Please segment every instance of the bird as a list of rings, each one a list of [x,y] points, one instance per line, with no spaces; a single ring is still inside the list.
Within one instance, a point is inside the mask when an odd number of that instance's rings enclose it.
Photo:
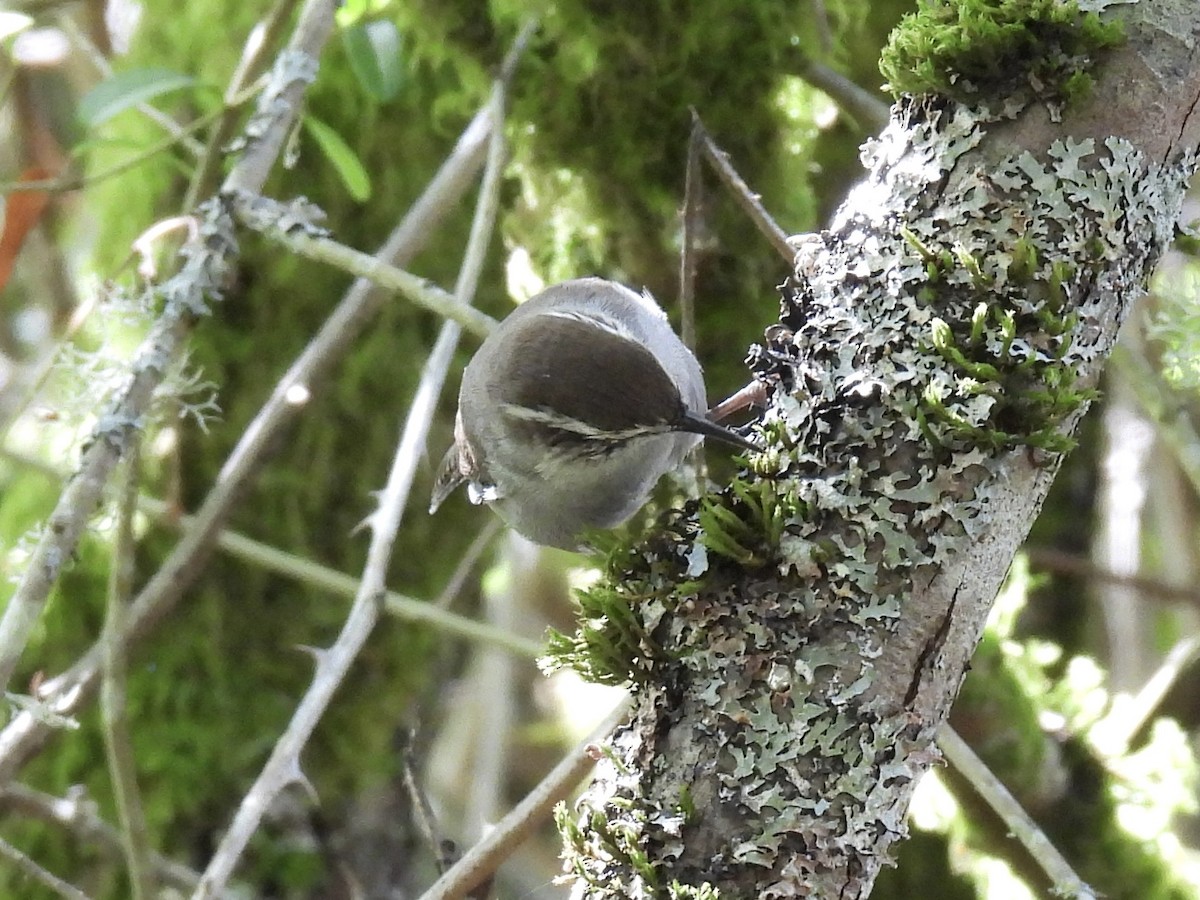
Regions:
[[[639,510],[662,475],[678,467],[688,452],[707,436],[752,453],[761,449],[753,442],[709,418],[702,370],[696,358],[672,330],[665,314],[652,297],[603,278],[589,277],[553,285],[514,309],[488,336],[463,371],[454,440],[438,468],[429,508],[432,514],[457,487],[465,483],[471,503],[487,503],[516,531],[538,544],[578,551],[587,530],[617,527]]]

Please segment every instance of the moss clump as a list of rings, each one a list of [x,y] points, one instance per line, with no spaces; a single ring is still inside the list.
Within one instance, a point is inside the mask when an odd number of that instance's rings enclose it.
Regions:
[[[1063,421],[1097,396],[1095,389],[1078,386],[1074,364],[1067,359],[1071,347],[1070,332],[1076,323],[1074,316],[1057,317],[1044,306],[1037,315],[1027,314],[1020,323],[1012,311],[980,302],[972,319],[970,334],[960,339],[950,324],[939,318],[930,320],[931,343],[950,367],[951,381],[930,381],[923,396],[924,405],[914,412],[928,438],[941,445],[956,439],[983,446],[991,451],[1027,446],[1051,452],[1066,452],[1074,447],[1073,439],[1059,430]],[[987,406],[988,424],[983,427],[952,409],[948,402]],[[1037,343],[1017,339],[1018,334],[1038,334]],[[1039,322],[1041,331],[1035,333],[1033,320]]]
[[[652,632],[669,608],[674,608],[681,598],[695,593],[699,582],[684,580],[685,561],[680,556],[684,545],[667,526],[641,538],[634,532],[619,534],[597,532],[588,538],[605,561],[602,578],[594,585],[575,594],[580,607],[577,632],[569,636],[552,628],[547,631],[547,654],[539,663],[546,672],[569,667],[591,682],[620,686],[652,683],[657,665],[673,658],[654,638]]]
[[[894,95],[939,93],[967,103],[985,95],[1002,96],[1025,93],[1048,102],[1068,102],[1087,93],[1093,82],[1087,71],[1098,52],[1121,42],[1124,32],[1119,22],[1104,23],[1096,13],[1082,13],[1073,0],[920,0],[917,12],[905,17],[894,31],[881,57],[880,68]]]

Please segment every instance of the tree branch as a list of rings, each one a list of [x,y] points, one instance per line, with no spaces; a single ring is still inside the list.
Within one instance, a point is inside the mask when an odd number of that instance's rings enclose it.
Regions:
[[[359,591],[341,632],[331,648],[318,652],[313,682],[252,788],[247,793],[195,891],[194,900],[220,897],[241,855],[271,803],[290,782],[303,781],[299,755],[372,630],[381,608],[388,562],[417,467],[423,453],[430,422],[462,331],[456,322],[447,322],[442,328],[418,385],[379,505],[370,520],[372,537]],[[493,90],[492,113],[493,128],[487,169],[455,295],[465,305],[473,299],[495,219],[503,156],[503,85],[499,82]]]
[[[230,219],[221,204],[211,201],[202,213],[198,240],[185,247],[186,262],[180,272],[157,289],[164,303],[163,312],[131,364],[129,385],[95,427],[82,455],[80,466],[60,497],[23,576],[0,619],[0,690],[5,689],[63,565],[72,556],[117,462],[125,454],[171,361],[177,359],[198,316],[208,312],[210,301],[219,297],[237,250]],[[251,142],[225,182],[225,191],[259,192],[296,116],[302,94],[316,74],[316,57],[333,29],[333,4],[328,0],[309,0],[303,9],[292,44],[281,56],[272,80],[260,98],[258,111],[246,128]]]
[[[611,578],[587,599],[599,609],[565,653],[585,670],[637,684],[632,726],[615,739],[616,759],[602,761],[576,821],[563,829],[578,896],[596,900],[670,891],[672,897],[724,896],[865,898],[900,837],[914,784],[937,756],[932,740],[949,712],[1003,576],[1039,509],[1128,310],[1170,240],[1200,143],[1200,8],[1149,1],[1121,10],[1139,18],[1125,44],[1105,56],[1093,95],[1055,124],[1041,103],[1014,113],[1003,95],[987,101],[1011,120],[934,96],[901,101],[884,133],[864,150],[869,175],[851,194],[828,230],[799,246],[795,277],[785,288],[780,324],[753,355],[756,374],[777,388],[761,427],[769,443],[731,487],[610,564]]]

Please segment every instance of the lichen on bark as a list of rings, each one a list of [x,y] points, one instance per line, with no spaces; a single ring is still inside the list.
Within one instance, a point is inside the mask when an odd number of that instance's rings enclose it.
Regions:
[[[799,242],[796,275],[783,291],[780,322],[752,355],[755,371],[777,391],[763,423],[772,445],[720,499],[737,521],[761,518],[767,503],[747,504],[755,480],[770,482],[774,537],[741,560],[705,530],[728,530],[728,518],[680,515],[624,564],[641,586],[629,599],[640,637],[627,664],[636,671],[637,710],[571,823],[561,815],[577,897],[685,896],[703,890],[734,897],[865,896],[900,836],[913,784],[936,757],[932,737],[948,711],[996,590],[1046,491],[1125,314],[1171,235],[1193,158],[1182,151],[1164,164],[1148,158],[1127,138],[1061,140],[1000,155],[986,140],[991,116],[950,101],[928,99],[900,104],[887,131],[863,151],[869,172],[827,231]]]

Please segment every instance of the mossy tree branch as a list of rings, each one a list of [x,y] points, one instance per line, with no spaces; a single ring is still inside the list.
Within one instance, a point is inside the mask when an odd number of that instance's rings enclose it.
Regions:
[[[865,152],[870,174],[846,201],[829,230],[802,244],[778,328],[757,355],[757,373],[778,388],[763,425],[771,446],[733,488],[692,516],[680,516],[613,565],[608,586],[592,590],[591,605],[614,611],[607,634],[591,629],[567,651],[607,676],[637,685],[634,721],[614,738],[612,757],[564,830],[579,897],[865,897],[901,836],[914,784],[938,755],[932,740],[950,710],[1003,576],[1039,509],[1124,319],[1170,239],[1200,140],[1200,9],[1159,0],[1125,8],[1127,42],[1098,53],[1092,93],[1061,110],[1024,95],[1015,105],[1006,85],[976,85],[971,107],[935,95],[901,100],[886,131]]]

